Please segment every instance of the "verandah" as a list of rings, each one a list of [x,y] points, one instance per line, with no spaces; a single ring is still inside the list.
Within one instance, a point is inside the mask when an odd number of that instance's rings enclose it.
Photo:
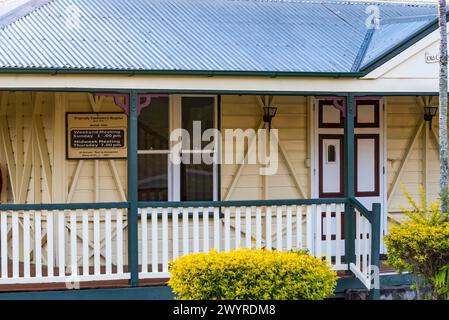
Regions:
[[[318,255],[325,254],[338,268],[363,273],[362,279],[370,280],[371,265],[376,266],[380,241],[380,225],[380,210],[378,206],[371,212],[365,209],[355,200],[354,187],[354,113],[352,106],[355,98],[353,94],[341,95],[347,99],[345,123],[345,197],[341,199],[225,202],[146,202],[138,202],[137,129],[139,91],[132,91],[129,95],[128,140],[128,198],[126,202],[97,204],[1,205],[2,215],[2,274],[7,282],[48,281],[60,281],[64,279],[50,277],[55,273],[51,262],[47,265],[47,272],[42,274],[42,256],[40,240],[32,242],[26,240],[27,232],[20,235],[18,227],[23,215],[23,229],[29,231],[31,221],[36,225],[34,239],[42,239],[42,217],[53,217],[45,220],[47,235],[47,251],[54,245],[58,247],[57,256],[58,274],[66,278],[65,266],[83,264],[83,272],[73,271],[80,280],[99,279],[103,273],[105,279],[129,278],[131,284],[136,285],[139,278],[168,276],[168,261],[176,256],[176,251],[182,248],[183,254],[200,250],[200,233],[203,238],[202,250],[207,251],[213,247],[206,239],[211,238],[216,249],[227,250],[238,247],[242,228],[246,229],[245,247],[263,247],[284,250],[296,248],[307,248]],[[344,265],[341,260],[343,248],[338,248],[340,241],[331,244],[332,237],[325,238],[325,244],[321,243],[321,229],[330,231],[332,213],[337,221],[337,240],[339,236],[338,222],[344,220],[345,230],[344,239],[355,239],[344,243]],[[70,239],[70,262],[66,261],[65,246],[51,242],[49,233],[56,239]],[[8,233],[12,234],[12,274],[8,269]],[[151,272],[148,272],[146,250],[142,250],[148,245],[152,247]],[[173,224],[171,244],[173,250],[169,255],[168,220]],[[175,226],[178,215],[182,220],[182,237]],[[128,244],[127,256],[120,250],[124,236]],[[83,221],[82,236],[76,233],[76,221]],[[36,259],[34,278],[31,275],[31,253]],[[24,251],[23,273],[20,269],[19,251]],[[369,224],[374,224],[374,229],[379,231],[369,236]],[[152,227],[150,237],[143,226],[149,223]],[[93,220],[94,230],[90,235],[88,221]],[[293,220],[306,222],[302,231],[302,223],[291,224]],[[255,238],[248,237],[250,229],[255,231]],[[79,239],[83,254],[80,258],[78,246]],[[327,225],[322,225],[322,213],[326,218]],[[276,233],[272,230],[272,217],[275,222]],[[189,231],[193,233],[192,244],[188,236]],[[127,235],[121,231],[126,223]],[[101,265],[101,256],[104,256],[104,269]],[[65,234],[65,228],[70,229],[69,235]],[[115,236],[114,255],[112,242]],[[360,213],[355,214],[355,205]],[[25,241],[18,241],[21,235]],[[361,237],[355,238],[362,230]],[[284,229],[287,236],[283,240]],[[351,261],[356,267],[351,269]],[[264,238],[263,233],[271,236]],[[222,222],[225,226],[220,231]],[[99,235],[104,231],[104,238]]]

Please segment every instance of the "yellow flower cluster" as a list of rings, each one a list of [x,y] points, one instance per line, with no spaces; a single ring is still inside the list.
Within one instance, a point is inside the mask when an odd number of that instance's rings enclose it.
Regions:
[[[179,299],[190,300],[318,300],[331,296],[335,290],[337,276],[328,263],[310,255],[300,252],[282,252],[263,250],[253,250],[245,249],[219,253],[215,251],[188,255],[179,258],[170,264],[170,271],[172,276],[168,284]]]
[[[426,275],[438,271],[440,267],[446,265],[449,261],[449,223],[443,223],[436,225],[409,222],[391,229],[389,234],[384,238],[388,249],[388,264],[399,271],[412,271],[421,273]]]
[[[449,264],[449,221],[448,214],[440,212],[440,200],[430,203],[427,201],[424,188],[420,186],[420,203],[416,202],[404,186],[403,188],[404,194],[409,204],[409,209],[402,209],[406,216],[406,220],[401,225],[391,228],[385,239],[388,252],[388,264],[400,272],[407,271],[423,275],[429,283],[434,278],[441,268]]]

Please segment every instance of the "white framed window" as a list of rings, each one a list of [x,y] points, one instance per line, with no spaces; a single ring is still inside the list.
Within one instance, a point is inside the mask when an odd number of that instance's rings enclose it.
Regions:
[[[195,146],[192,142],[181,149],[181,157],[185,159],[190,158],[190,163],[184,161],[178,165],[171,162],[170,158],[176,150],[173,146],[177,143],[170,140],[170,132],[176,129],[185,129],[193,139],[193,125],[194,121],[201,123],[201,135],[205,130],[216,128],[218,123],[217,106],[217,97],[213,95],[171,95],[167,97],[153,98],[150,106],[142,110],[139,119],[138,151],[139,159],[139,201],[218,201],[218,165],[216,161],[212,164],[207,164],[202,161],[198,163],[192,163],[193,157],[197,157],[204,153],[212,153],[204,148],[209,142],[202,142]],[[218,156],[218,150],[213,150],[213,155]]]

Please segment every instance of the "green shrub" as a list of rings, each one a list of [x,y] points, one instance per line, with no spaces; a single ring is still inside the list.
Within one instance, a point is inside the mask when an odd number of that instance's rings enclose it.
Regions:
[[[203,253],[188,255],[179,258],[170,264],[171,277],[169,284],[178,299],[190,300],[320,300],[332,295],[335,289],[337,276],[328,263],[317,258],[302,252],[282,252],[262,250],[251,250],[247,249],[220,253],[213,251],[207,254]]]
[[[441,213],[439,209],[440,205],[439,201],[431,203],[428,208],[424,190],[421,186],[420,192],[421,194],[421,203],[417,204],[405,189],[404,192],[412,208],[413,209],[402,209],[408,218],[401,225],[390,229],[389,234],[385,237],[385,241],[388,251],[388,264],[400,272],[408,271],[415,275],[416,283],[416,288],[420,297],[420,288],[421,284],[419,280],[420,275],[424,278],[424,284],[430,288],[431,294],[430,298],[437,299],[444,298],[440,286],[436,280],[438,275],[443,267],[449,264],[449,223],[446,215]]]

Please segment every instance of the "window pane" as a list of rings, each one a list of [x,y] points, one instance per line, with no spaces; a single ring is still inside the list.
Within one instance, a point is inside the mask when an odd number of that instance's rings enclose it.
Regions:
[[[139,116],[138,145],[139,150],[167,150],[169,145],[168,141],[169,139],[169,97],[161,97],[159,98],[153,98],[150,105],[142,110]]]
[[[181,164],[181,201],[213,201],[213,165],[199,164]]]
[[[138,189],[139,201],[168,201],[168,154],[160,154],[144,155],[140,154],[138,158]]]
[[[191,143],[190,149],[194,149],[193,146],[193,121],[201,121],[201,133],[208,129],[214,128],[214,97],[182,97],[182,128],[188,131],[192,140]],[[203,148],[211,141],[205,141],[201,143]]]

